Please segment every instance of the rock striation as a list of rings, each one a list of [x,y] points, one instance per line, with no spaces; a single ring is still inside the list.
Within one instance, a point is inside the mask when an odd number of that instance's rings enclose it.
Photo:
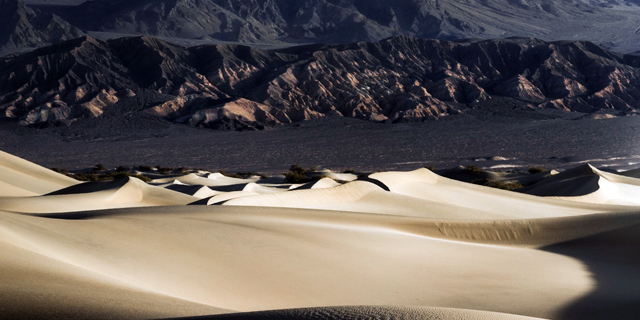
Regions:
[[[640,49],[637,44],[640,39],[637,22],[640,18],[640,7],[636,1],[622,0],[491,0],[398,0],[394,1],[370,0],[145,0],[138,1],[120,0],[91,0],[74,7],[64,6],[54,10],[49,6],[42,8],[59,14],[76,26],[84,30],[124,34],[137,34],[167,37],[265,44],[299,43],[347,43],[361,41],[375,41],[395,35],[402,35],[447,40],[469,38],[502,38],[512,36],[534,37],[549,40],[584,39],[613,48],[617,51],[632,52]]]
[[[27,126],[68,125],[76,121],[104,116],[127,117],[151,116],[195,126],[232,129],[257,129],[332,115],[386,122],[421,121],[489,109],[498,104],[532,113],[549,109],[571,112],[622,115],[635,114],[640,108],[640,57],[615,53],[589,42],[571,41],[549,42],[528,38],[516,38],[467,42],[454,42],[398,36],[375,42],[327,45],[311,45],[272,50],[264,50],[238,45],[208,45],[186,48],[151,37],[143,36],[105,41],[83,37],[26,53],[0,59],[0,118],[11,119]]]
[[[19,0],[0,0],[0,53],[14,52],[36,47],[53,44],[62,41],[73,39],[84,34],[81,30],[73,26],[55,14],[41,12],[40,10],[29,7]]]

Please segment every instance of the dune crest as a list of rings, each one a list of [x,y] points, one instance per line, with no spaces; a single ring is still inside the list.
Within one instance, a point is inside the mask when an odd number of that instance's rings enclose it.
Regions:
[[[565,171],[541,182],[522,190],[523,193],[541,196],[553,197],[559,199],[589,203],[640,206],[640,179],[634,177],[611,173],[602,171],[588,164],[587,164]]]
[[[53,171],[30,162],[0,151],[0,197],[13,196],[29,196],[40,195],[79,183],[80,182]]]
[[[78,183],[12,156],[0,157],[0,178],[27,177],[24,183],[0,179],[2,183],[17,186],[0,199],[0,293],[8,299],[0,299],[0,309],[6,318],[131,319],[198,317],[202,319],[514,319],[598,319],[611,310],[617,319],[635,319],[640,297],[640,250],[640,207],[621,202],[633,198],[639,180],[583,166],[541,180],[523,191],[545,190],[545,196],[506,191],[448,179],[423,168],[414,171],[374,173],[351,181],[326,178],[300,185],[259,178],[240,179],[204,172],[155,180],[149,184],[133,177],[107,182]],[[574,192],[567,198],[560,192]]]
[[[72,212],[130,207],[179,205],[183,205],[199,200],[195,197],[168,189],[151,186],[134,177],[127,177],[115,181],[107,182],[87,182],[71,186],[45,195],[26,198],[17,197],[9,198],[0,198],[0,210],[28,213],[35,213],[42,214],[62,212]]]

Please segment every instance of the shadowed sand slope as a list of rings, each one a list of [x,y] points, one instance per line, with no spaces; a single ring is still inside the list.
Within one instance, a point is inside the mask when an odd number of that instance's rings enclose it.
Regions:
[[[612,313],[616,319],[636,319],[640,297],[639,207],[557,199],[493,189],[443,178],[425,169],[410,172],[384,172],[351,182],[321,181],[291,191],[288,185],[265,184],[255,179],[239,179],[198,174],[156,182],[166,187],[152,186],[132,177],[105,183],[68,184],[42,195],[0,198],[0,311],[3,318],[128,319],[202,317],[217,319],[527,319],[523,316],[556,319],[601,319]],[[608,182],[636,187],[636,180],[592,170]]]
[[[224,205],[310,208],[411,216],[440,219],[525,219],[580,215],[630,209],[615,206],[588,204],[580,204],[573,201],[565,201],[522,194],[461,182],[442,177],[426,169],[420,169],[409,172],[389,172],[371,174],[368,181],[357,181],[329,188],[305,190],[296,189],[285,193],[244,196],[225,202]]]
[[[590,165],[587,164],[568,170],[542,181],[520,191],[532,195],[552,197],[573,201],[590,203],[611,204],[627,205],[636,206],[640,205],[640,179],[633,177],[633,172],[628,173],[628,176],[604,172]]]
[[[2,260],[9,261],[18,256],[30,267],[22,269],[23,278],[48,272],[48,260],[82,269],[122,284],[132,290],[144,291],[219,308],[241,311],[340,305],[396,305],[431,306],[485,310],[556,319],[564,308],[592,291],[597,285],[586,266],[577,258],[521,247],[486,245],[477,240],[452,241],[451,233],[443,232],[438,228],[440,222],[414,218],[328,211],[314,211],[295,209],[206,206],[183,206],[123,209],[89,213],[85,216],[71,215],[72,220],[28,216],[0,213],[1,243],[17,249],[1,252]],[[640,222],[640,218],[636,215],[622,220],[612,216],[604,216],[590,223],[579,217],[557,218],[541,222],[536,228],[536,221],[514,221],[505,228],[514,233],[535,233],[549,244],[598,233],[604,225],[608,229]],[[466,235],[484,227],[473,223],[455,224],[452,220],[448,228]],[[101,304],[118,310],[138,307],[115,299]],[[30,284],[30,290],[47,292],[48,282]],[[91,282],[99,288],[103,283],[78,273],[77,279]],[[639,297],[640,291],[639,286],[626,293],[630,297]],[[21,287],[13,285],[2,292],[10,295]],[[172,313],[174,306],[167,305],[156,311]],[[633,301],[621,300],[623,309]],[[526,224],[529,228],[517,228],[517,224]],[[14,308],[2,301],[2,308]],[[584,229],[583,234],[576,234],[575,229]],[[513,244],[513,237],[502,242]],[[70,276],[76,273],[69,267]],[[88,311],[96,307],[88,304]]]
[[[0,210],[12,211],[26,213],[39,213],[44,214],[58,212],[65,212],[106,209],[128,207],[183,205],[199,200],[199,198],[168,189],[151,186],[136,178],[127,177],[111,182],[89,182],[76,185],[41,196],[25,198],[0,198]]]

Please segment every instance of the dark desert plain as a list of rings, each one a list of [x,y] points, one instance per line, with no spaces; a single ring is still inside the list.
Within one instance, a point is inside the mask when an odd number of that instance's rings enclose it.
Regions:
[[[155,123],[141,128],[120,126],[91,134],[81,130],[50,128],[38,130],[11,125],[1,127],[3,139],[0,144],[3,150],[45,166],[72,169],[87,169],[100,162],[110,167],[143,165],[180,166],[233,172],[250,171],[271,174],[283,174],[293,164],[339,170],[375,171],[380,170],[409,170],[424,166],[433,166],[439,169],[470,165],[499,169],[527,169],[534,166],[556,169],[564,169],[584,163],[617,170],[632,169],[640,167],[640,145],[636,138],[640,132],[640,118],[634,116],[593,120],[545,119],[544,114],[539,121],[516,116],[504,117],[488,115],[486,121],[464,116],[417,123],[389,124],[337,117],[328,117],[260,131],[223,131]],[[549,118],[568,115],[551,111]],[[581,115],[569,115],[576,118]]]
[[[204,319],[413,320],[640,319],[640,3],[634,0],[462,0],[263,0],[0,0],[0,319]]]

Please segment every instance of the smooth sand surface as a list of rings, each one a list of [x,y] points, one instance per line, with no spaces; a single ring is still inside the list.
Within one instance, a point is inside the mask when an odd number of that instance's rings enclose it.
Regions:
[[[317,188],[292,189],[243,180],[243,191],[219,192],[210,198],[193,197],[210,178],[193,174],[178,187],[154,187],[133,178],[104,183],[88,183],[65,186],[43,195],[0,199],[0,312],[5,318],[128,319],[198,317],[221,319],[525,319],[529,317],[553,319],[601,319],[608,314],[617,319],[636,319],[639,314],[640,288],[640,207],[605,203],[590,203],[504,191],[447,179],[424,169],[407,172],[374,173],[366,179]],[[603,175],[609,182],[635,186],[637,181]],[[222,179],[209,188],[239,185],[238,181]],[[621,200],[634,195],[623,192],[616,196]]]
[[[54,192],[40,196],[25,198],[18,197],[6,198],[0,198],[0,210],[28,213],[37,213],[72,212],[79,211],[131,207],[179,205],[188,204],[197,201],[199,198],[168,189],[148,185],[137,178],[129,177],[110,182],[87,182],[79,184]]]
[[[29,196],[40,195],[79,183],[80,182],[50,170],[1,151],[0,152],[0,197],[13,196]]]
[[[563,172],[523,190],[522,192],[534,195],[549,196],[554,198],[587,203],[624,205],[635,206],[640,206],[640,179],[633,177],[633,172],[629,173],[629,176],[605,172],[598,169],[590,165],[586,164]]]

